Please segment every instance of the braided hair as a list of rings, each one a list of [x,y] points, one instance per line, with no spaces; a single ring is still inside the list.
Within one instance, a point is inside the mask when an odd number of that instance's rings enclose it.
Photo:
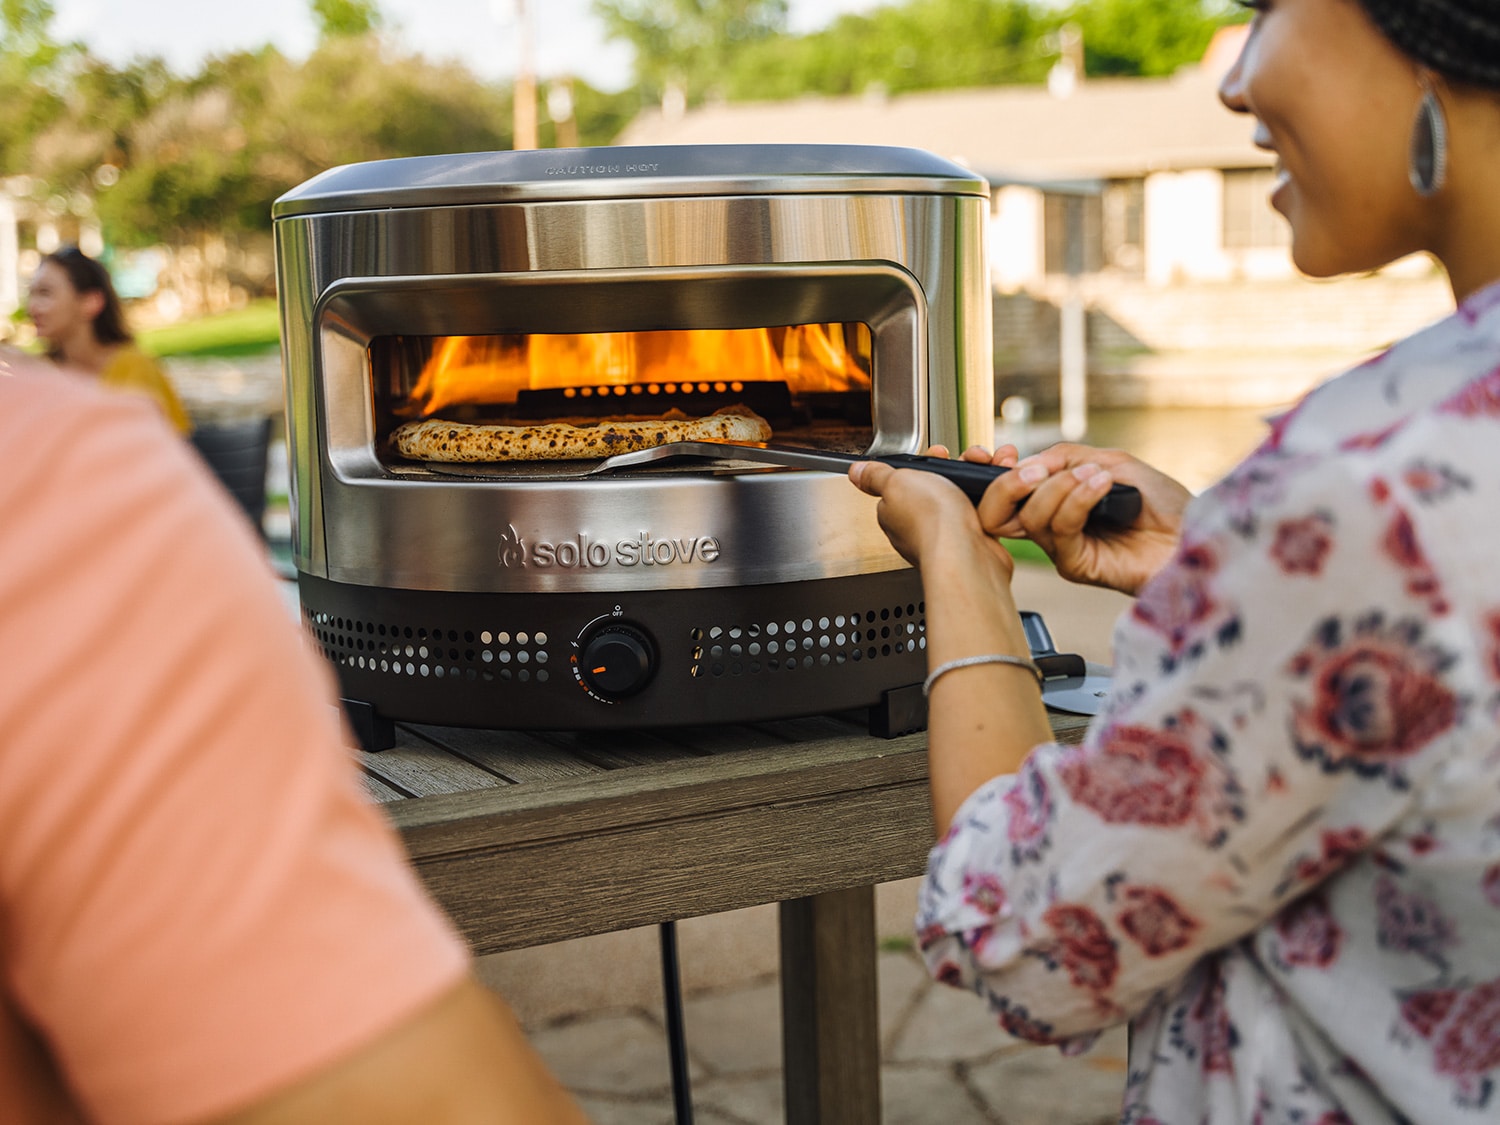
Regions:
[[[1359,0],[1383,34],[1412,59],[1452,81],[1500,90],[1500,5],[1494,0]]]

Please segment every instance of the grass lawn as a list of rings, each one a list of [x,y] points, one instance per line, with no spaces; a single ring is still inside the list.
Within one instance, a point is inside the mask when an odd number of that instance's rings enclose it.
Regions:
[[[1001,545],[1020,563],[1039,563],[1051,567],[1052,562],[1039,546],[1029,540],[1001,539]]]
[[[279,348],[279,321],[276,301],[272,298],[253,302],[242,309],[139,332],[138,341],[143,350],[158,357],[231,357],[259,354]]]

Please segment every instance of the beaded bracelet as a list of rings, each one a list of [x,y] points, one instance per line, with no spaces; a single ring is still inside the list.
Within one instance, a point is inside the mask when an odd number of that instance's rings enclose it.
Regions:
[[[1001,653],[992,653],[961,658],[945,662],[933,669],[924,681],[923,688],[924,697],[930,694],[930,689],[939,678],[949,672],[961,668],[985,664],[1002,664],[1013,665],[1030,671],[1035,678],[1039,688],[1044,682],[1044,674],[1035,662],[1029,659]]]

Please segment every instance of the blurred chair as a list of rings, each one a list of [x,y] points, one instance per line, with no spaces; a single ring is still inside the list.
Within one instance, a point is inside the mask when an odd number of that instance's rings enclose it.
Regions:
[[[232,422],[202,422],[194,430],[190,441],[218,479],[250,519],[258,534],[264,535],[263,522],[266,504],[266,483],[269,447],[273,421],[269,416]]]

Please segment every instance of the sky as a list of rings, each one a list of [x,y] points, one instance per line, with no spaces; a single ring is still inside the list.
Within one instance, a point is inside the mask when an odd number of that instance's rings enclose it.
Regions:
[[[315,32],[308,0],[232,0],[228,3],[199,0],[55,0],[54,38],[83,41],[95,55],[117,64],[139,55],[160,55],[178,74],[192,74],[207,55],[274,44],[288,57],[303,58],[314,44]],[[519,59],[514,0],[379,0],[379,8],[403,45],[433,59],[458,58],[482,78],[495,79],[514,75]],[[618,91],[628,83],[632,53],[625,44],[605,42],[600,22],[590,13],[590,0],[528,0],[534,29],[536,70],[541,79],[571,73],[606,91]],[[841,13],[870,10],[892,0],[790,0],[791,28],[800,34],[825,27]]]

